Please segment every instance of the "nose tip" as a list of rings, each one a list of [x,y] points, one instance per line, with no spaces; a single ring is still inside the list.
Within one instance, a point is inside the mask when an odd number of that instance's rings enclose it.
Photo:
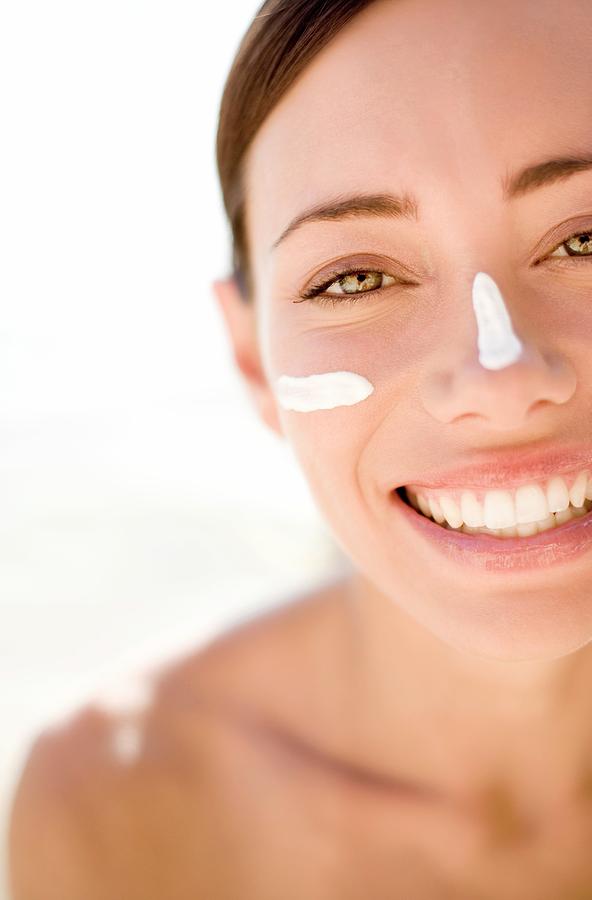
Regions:
[[[478,339],[479,361],[483,367],[492,370],[504,368],[516,362],[523,353],[523,345],[513,330],[509,314],[501,293],[494,279],[484,272],[478,272],[475,276],[472,288],[472,297],[473,307],[478,327]]]

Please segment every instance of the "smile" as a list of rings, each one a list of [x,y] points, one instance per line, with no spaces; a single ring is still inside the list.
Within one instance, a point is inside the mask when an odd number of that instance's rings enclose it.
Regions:
[[[576,518],[585,516],[592,508],[592,473],[587,469],[568,475],[556,475],[539,482],[532,482],[504,490],[486,490],[455,488],[433,490],[421,485],[408,485],[397,490],[400,497],[420,514],[444,528],[466,534],[485,534],[505,538],[528,537],[544,531],[557,528]]]
[[[564,525],[572,520],[588,514],[592,508],[592,499],[586,499],[582,506],[573,506],[570,502],[565,509],[554,513],[550,512],[546,515],[531,522],[517,523],[499,528],[489,528],[485,525],[469,525],[463,520],[453,525],[442,512],[437,512],[440,522],[431,511],[431,503],[427,510],[421,508],[417,496],[405,488],[398,488],[397,492],[403,501],[421,515],[426,517],[436,524],[452,531],[460,531],[464,534],[490,534],[499,537],[529,537],[534,534]],[[439,507],[443,511],[445,507],[450,519],[456,523],[458,514],[453,508],[444,503]]]

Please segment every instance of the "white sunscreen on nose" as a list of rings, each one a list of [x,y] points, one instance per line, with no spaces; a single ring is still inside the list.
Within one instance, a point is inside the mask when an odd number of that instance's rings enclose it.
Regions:
[[[472,291],[473,308],[477,319],[478,331],[479,362],[484,368],[496,370],[511,365],[520,357],[523,351],[523,346],[513,330],[509,314],[498,286],[492,277],[483,272],[478,272],[474,279]]]
[[[277,382],[277,394],[280,405],[285,409],[306,412],[329,409],[341,406],[350,406],[365,400],[374,390],[373,385],[364,377],[350,371],[338,371],[299,377],[281,375]]]

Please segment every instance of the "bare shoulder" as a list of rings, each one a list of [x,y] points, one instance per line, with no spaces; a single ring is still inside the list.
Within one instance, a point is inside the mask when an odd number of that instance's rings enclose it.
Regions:
[[[167,872],[176,872],[184,855],[183,839],[191,832],[198,844],[207,835],[199,833],[209,803],[206,762],[210,729],[202,728],[202,737],[189,754],[183,740],[182,724],[157,707],[140,715],[117,714],[91,705],[75,714],[68,723],[43,731],[32,745],[15,794],[9,825],[9,871],[13,900],[59,900],[152,897],[177,895],[158,890]],[[207,872],[200,873],[206,887]],[[199,724],[193,723],[194,738]]]
[[[91,702],[66,722],[40,734],[30,750],[15,795],[9,830],[9,866],[14,900],[62,900],[110,898],[184,900],[190,896],[235,897],[241,868],[253,865],[246,839],[260,793],[251,787],[269,771],[252,723],[283,718],[285,727],[298,729],[310,714],[310,700],[330,709],[330,701],[305,688],[302,675],[327,667],[325,641],[329,640],[339,600],[333,588],[325,588],[230,629],[202,648],[152,673],[149,685],[135,684],[122,690],[123,702]],[[232,868],[222,857],[231,850]],[[253,780],[247,784],[242,773],[248,770]]]

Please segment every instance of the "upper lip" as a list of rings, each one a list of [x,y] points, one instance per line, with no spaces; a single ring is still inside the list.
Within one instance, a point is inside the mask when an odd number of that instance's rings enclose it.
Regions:
[[[519,450],[488,453],[484,461],[470,463],[452,468],[429,470],[416,479],[410,479],[404,484],[423,486],[427,488],[468,487],[487,489],[502,487],[510,487],[541,480],[553,475],[574,474],[588,468],[592,471],[592,447],[574,446],[534,451]]]

